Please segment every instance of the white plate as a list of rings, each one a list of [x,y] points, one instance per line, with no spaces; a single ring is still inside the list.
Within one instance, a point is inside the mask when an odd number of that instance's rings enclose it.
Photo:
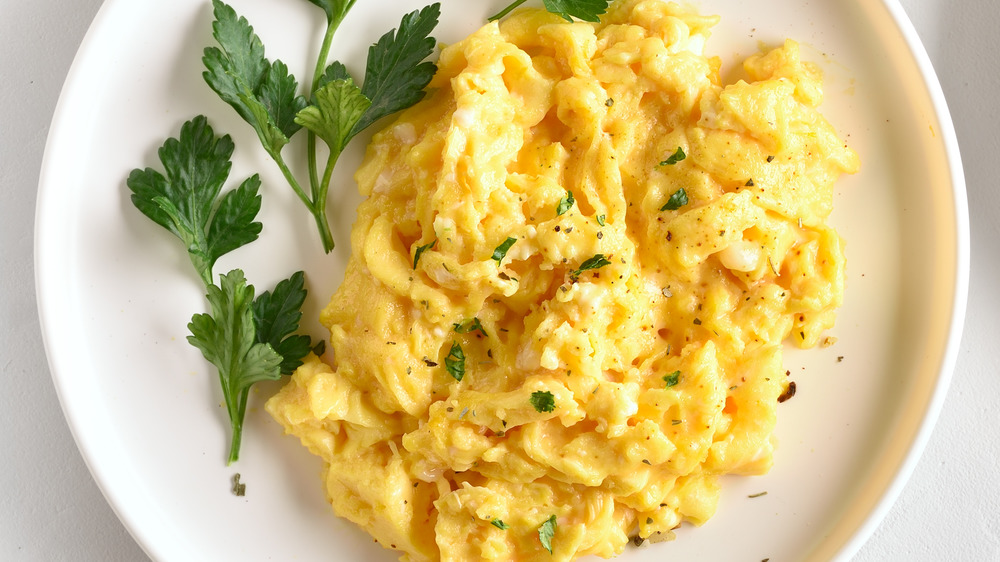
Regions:
[[[258,407],[274,387],[260,387],[248,417],[240,463],[225,467],[228,426],[215,373],[185,339],[189,316],[204,309],[203,290],[177,240],[133,209],[123,180],[133,167],[158,166],[155,149],[189,117],[204,112],[218,131],[232,133],[237,145],[230,187],[257,170],[263,174],[262,239],[221,259],[216,272],[240,266],[260,289],[299,269],[306,269],[310,291],[306,314],[313,318],[342,276],[357,196],[350,178],[366,139],[359,139],[341,160],[332,210],[337,251],[324,257],[311,221],[243,122],[207,88],[201,77],[201,50],[212,43],[208,0],[145,2],[108,0],[99,12],[70,72],[51,128],[38,199],[36,266],[40,313],[53,376],[66,416],[86,461],[111,505],[142,547],[155,560],[394,560],[361,531],[333,516],[323,498],[318,462]],[[774,471],[761,478],[727,478],[718,515],[702,528],[683,527],[677,541],[629,551],[623,560],[823,560],[849,557],[869,535],[896,496],[926,441],[947,386],[956,354],[966,295],[969,244],[964,182],[955,137],[940,88],[914,32],[895,1],[702,0],[702,11],[724,16],[707,47],[729,67],[764,44],[779,44],[787,35],[806,44],[806,56],[822,65],[827,75],[825,113],[862,156],[862,172],[839,183],[833,220],[848,241],[849,281],[846,302],[832,335],[840,338],[835,347],[785,355],[799,394],[779,408],[778,447]],[[262,36],[270,57],[283,59],[300,79],[308,75],[321,33],[321,11],[304,1],[233,0]],[[367,46],[425,0],[359,1],[339,34],[332,51],[360,78]],[[451,43],[472,31],[506,1],[445,0],[437,38]],[[231,495],[229,481],[237,470],[248,487],[244,499]],[[315,319],[305,325],[316,336],[325,336]]]

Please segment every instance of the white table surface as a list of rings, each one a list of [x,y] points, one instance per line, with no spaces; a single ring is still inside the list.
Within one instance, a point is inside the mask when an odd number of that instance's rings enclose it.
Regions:
[[[66,73],[101,0],[0,0],[0,253],[0,484],[0,560],[142,561],[147,559],[108,506],[83,462],[60,409],[46,363],[35,304],[32,243],[36,187],[48,127]],[[855,559],[859,561],[1000,560],[1000,406],[1000,365],[998,320],[1000,311],[1000,182],[996,179],[1000,153],[1000,56],[1000,10],[992,0],[902,0],[934,63],[953,114],[966,170],[972,234],[972,262],[969,311],[954,380],[928,447],[894,507]]]

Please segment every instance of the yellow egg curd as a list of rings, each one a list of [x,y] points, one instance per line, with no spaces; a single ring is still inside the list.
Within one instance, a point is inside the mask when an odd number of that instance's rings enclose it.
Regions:
[[[409,560],[569,560],[583,555],[616,556],[635,538],[664,539],[684,520],[700,525],[716,512],[721,474],[764,474],[771,465],[777,402],[789,385],[782,364],[782,342],[811,348],[832,325],[845,288],[843,241],[825,221],[831,211],[834,180],[859,168],[858,158],[817,110],[822,98],[820,73],[792,42],[746,59],[742,80],[721,84],[720,59],[702,54],[715,18],[660,0],[615,1],[600,24],[571,23],[541,10],[523,10],[443,49],[429,95],[374,137],[356,177],[362,194],[345,277],[321,316],[333,349],[322,359],[311,356],[266,407],[273,417],[324,461],[324,488],[333,509]]]

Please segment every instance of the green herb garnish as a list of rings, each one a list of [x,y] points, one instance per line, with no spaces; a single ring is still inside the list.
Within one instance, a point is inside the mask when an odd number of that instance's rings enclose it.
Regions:
[[[232,481],[233,481],[232,493],[237,496],[241,497],[245,496],[246,492],[246,484],[241,482],[241,473],[236,473],[233,477]]]
[[[543,547],[551,554],[553,553],[552,540],[555,534],[557,526],[557,519],[555,515],[551,515],[546,521],[542,523],[538,529],[538,536]]]
[[[674,153],[666,159],[659,163],[659,166],[674,165],[685,159],[686,155],[682,147],[678,146],[678,147]]]
[[[302,314],[301,309],[308,293],[304,287],[304,272],[298,271],[288,279],[280,281],[272,291],[266,291],[258,296],[253,302],[253,315],[257,341],[269,344],[283,358],[280,368],[281,374],[289,375],[302,364],[302,359],[311,351],[321,355],[325,346],[322,340],[313,348],[310,337],[303,335],[293,335],[298,329]]]
[[[578,278],[584,271],[598,269],[612,263],[602,254],[597,254],[582,263],[579,268],[571,272],[571,277],[574,279]]]
[[[555,396],[549,391],[536,391],[531,394],[529,401],[536,411],[540,413],[548,413],[554,411],[555,407]]]
[[[680,188],[671,195],[668,200],[660,209],[660,211],[672,210],[676,210],[689,203],[687,194],[684,188]]]
[[[600,22],[600,16],[607,11],[609,0],[544,0],[543,4],[549,12],[559,15],[568,21],[572,22],[573,18],[593,22]],[[500,12],[489,18],[489,21],[495,21],[505,16],[527,0],[516,0]]]
[[[256,382],[279,379],[285,358],[274,349],[271,344],[258,341],[253,315],[253,305],[254,287],[247,284],[243,272],[237,269],[220,277],[220,285],[210,284],[206,295],[211,307],[211,314],[195,314],[188,325],[191,335],[187,338],[190,344],[200,349],[207,360],[217,367],[232,431],[228,464],[238,461],[241,442],[242,426],[245,416],[250,387]]]
[[[437,242],[436,238],[429,243],[418,247],[417,247],[414,253],[413,264],[413,269],[415,270],[418,262],[422,254],[426,251],[433,248]]]
[[[211,314],[194,314],[188,327],[192,335],[187,338],[217,368],[232,430],[228,464],[238,460],[249,389],[254,383],[264,380],[275,380],[293,371],[312,348],[310,337],[291,335],[297,331],[306,294],[303,273],[299,272],[254,300],[254,287],[247,283],[243,272],[237,268],[222,276],[217,286],[212,281],[214,264],[219,257],[256,239],[262,226],[254,220],[260,208],[259,179],[254,175],[236,189],[218,197],[231,169],[230,159],[234,146],[229,136],[216,137],[204,116],[198,116],[182,125],[179,138],[169,138],[158,151],[165,175],[151,168],[132,170],[126,181],[133,203],[142,213],[174,234],[184,242],[192,263],[206,287]]]
[[[463,350],[458,342],[454,342],[445,360],[445,366],[446,370],[455,380],[460,381],[464,378],[465,372],[465,356]]]
[[[602,215],[597,215],[596,220],[599,226],[605,226],[606,220],[606,215],[604,214],[600,214]]]
[[[501,530],[506,530],[510,529],[510,526],[501,520],[497,518],[491,520],[491,524]]]
[[[217,138],[204,116],[198,116],[182,125],[179,137],[166,140],[157,153],[166,171],[165,175],[151,168],[131,170],[126,183],[132,192],[131,201],[142,213],[180,238],[187,249],[191,261],[205,285],[212,284],[212,268],[219,257],[257,239],[263,225],[254,221],[261,205],[261,198],[258,192],[260,181],[257,175],[248,178],[236,189],[219,198],[222,187],[229,176],[234,145],[228,134]]]
[[[474,317],[471,319],[464,320],[463,322],[454,324],[454,330],[456,333],[465,334],[477,331],[481,332],[484,337],[489,337],[482,325],[478,317]]]
[[[678,370],[663,377],[663,379],[666,383],[667,388],[673,387],[679,383],[681,372]]]
[[[330,252],[335,247],[326,213],[328,192],[337,160],[352,138],[381,118],[411,106],[425,95],[424,89],[437,69],[433,63],[424,61],[433,51],[436,42],[430,35],[440,16],[440,5],[436,3],[403,16],[398,29],[386,33],[369,49],[364,84],[359,89],[343,64],[336,62],[326,66],[333,35],[356,0],[308,0],[326,13],[327,25],[308,95],[297,95],[298,83],[281,61],[268,61],[262,42],[246,19],[220,0],[213,0],[214,12],[213,35],[220,46],[205,49],[203,60],[206,68],[203,76],[211,88],[253,127],[264,149],[275,162],[294,191],[315,219],[325,251]],[[295,133],[303,127],[307,129],[308,192],[290,170],[282,152]],[[317,137],[329,147],[326,165],[320,177],[317,158]]]
[[[560,216],[568,212],[570,208],[574,205],[575,201],[572,191],[567,190],[565,195],[559,202],[557,208],[557,216]]]
[[[499,266],[504,258],[511,247],[518,239],[512,237],[508,237],[504,242],[497,246],[492,255],[492,259],[496,261]]]

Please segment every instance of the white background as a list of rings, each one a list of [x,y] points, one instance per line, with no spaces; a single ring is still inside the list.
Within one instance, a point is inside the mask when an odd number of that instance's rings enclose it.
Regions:
[[[83,35],[102,1],[98,0],[0,0],[0,369],[0,560],[145,561],[146,557],[114,515],[87,471],[63,418],[45,360],[35,305],[32,241],[36,189],[47,130],[64,79]],[[1000,163],[1000,58],[997,54],[1000,13],[992,0],[902,0],[932,59],[952,111],[966,169],[972,234],[972,263],[969,312],[954,381],[932,438],[908,485],[883,523],[855,559],[859,561],[904,560],[1000,560],[1000,406],[1000,353],[1000,290],[1000,189],[996,178]]]

